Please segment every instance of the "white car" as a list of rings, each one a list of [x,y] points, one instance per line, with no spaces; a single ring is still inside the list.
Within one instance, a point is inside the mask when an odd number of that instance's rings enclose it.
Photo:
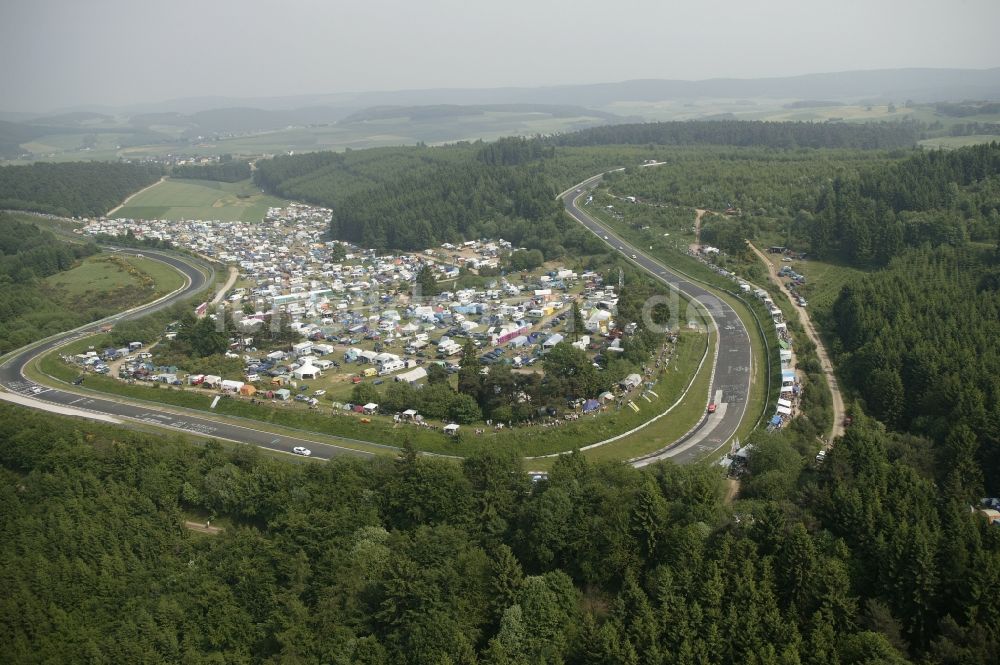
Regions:
[[[631,254],[631,258],[634,260],[637,259],[637,255],[635,254]]]
[[[313,392],[313,395],[317,397],[322,396],[326,394],[325,390],[320,389]]]
[[[38,386],[34,386],[30,389],[33,394],[39,394],[43,392],[42,388]]]
[[[608,240],[610,238],[606,235],[604,235],[603,238],[604,240]]]
[[[293,453],[304,456],[311,456],[311,450],[301,446],[297,446],[293,448]]]

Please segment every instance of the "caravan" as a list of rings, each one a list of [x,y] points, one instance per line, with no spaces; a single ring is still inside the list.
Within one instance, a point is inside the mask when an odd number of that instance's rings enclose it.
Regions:
[[[394,360],[382,364],[381,368],[378,372],[379,376],[385,376],[405,368],[405,363],[400,360]]]

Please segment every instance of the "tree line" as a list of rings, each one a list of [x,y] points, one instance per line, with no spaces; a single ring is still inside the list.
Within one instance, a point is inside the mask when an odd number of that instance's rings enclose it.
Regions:
[[[561,183],[547,172],[550,151],[531,141],[512,139],[495,148],[480,143],[431,148],[423,146],[281,157],[258,162],[254,175],[257,185],[282,196],[333,208],[330,236],[373,248],[415,250],[468,238],[501,237],[526,248],[540,250],[547,260],[565,255],[569,251],[580,254],[600,252],[600,244],[561,214],[561,205],[554,200]]]
[[[55,163],[37,162],[32,164],[0,167],[0,208],[36,211],[67,216],[102,216],[133,193],[157,181],[162,176],[162,168],[158,165],[121,162],[77,162]]]
[[[232,183],[245,180],[251,177],[251,167],[248,161],[233,160],[232,155],[223,155],[218,162],[203,164],[187,164],[175,166],[171,169],[171,175],[175,178],[210,180]]]

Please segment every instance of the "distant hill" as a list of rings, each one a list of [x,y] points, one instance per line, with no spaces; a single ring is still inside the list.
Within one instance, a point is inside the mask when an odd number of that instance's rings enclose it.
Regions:
[[[30,122],[30,124],[37,125],[42,125],[52,127],[75,127],[96,122],[108,122],[114,120],[111,116],[99,113],[84,111],[75,111],[66,113],[34,118]]]
[[[581,116],[595,117],[611,122],[621,122],[627,119],[614,114],[571,105],[519,104],[463,105],[448,104],[419,106],[379,106],[367,108],[352,114],[342,119],[340,123],[350,123],[389,119],[406,119],[411,121],[434,120],[449,118],[480,116],[490,112],[501,113],[535,113],[548,115],[557,118],[565,118]]]
[[[594,84],[470,89],[437,89],[328,93],[258,98],[192,97],[118,108],[90,105],[61,111],[90,111],[108,114],[132,114],[170,111],[189,115],[202,111],[229,108],[247,108],[276,111],[317,107],[324,109],[319,116],[332,111],[339,118],[369,107],[394,106],[513,104],[529,103],[598,107],[617,101],[660,101],[711,98],[737,99],[766,98],[791,100],[882,101],[892,100],[900,102],[910,99],[917,102],[958,101],[966,99],[1000,100],[1000,67],[987,69],[949,69],[917,68],[852,71],[750,79],[725,78],[694,81],[651,79]]]
[[[20,146],[50,134],[77,133],[88,137],[70,151],[74,158],[87,158],[87,145],[101,144],[104,156],[120,147],[170,144],[185,149],[203,137],[229,139],[294,127],[340,126],[351,131],[333,132],[340,145],[365,145],[369,140],[365,123],[384,121],[379,140],[413,144],[421,142],[435,143],[518,134],[564,132],[597,125],[664,119],[700,119],[727,120],[743,118],[747,111],[732,108],[732,101],[756,109],[803,111],[801,120],[830,119],[821,116],[809,117],[808,109],[842,105],[937,104],[936,113],[960,118],[993,109],[1000,98],[1000,68],[986,69],[909,69],[856,71],[754,79],[719,79],[691,81],[653,79],[583,85],[481,89],[438,89],[325,94],[246,99],[214,97],[187,98],[126,108],[84,107],[23,119],[20,115],[0,113],[0,148],[0,158],[16,158],[26,151]],[[277,143],[281,150],[311,150],[331,143],[282,137]],[[41,145],[66,145],[66,140],[42,141]],[[658,109],[646,114],[644,109],[672,108],[664,118]],[[624,117],[615,111],[644,115]]]

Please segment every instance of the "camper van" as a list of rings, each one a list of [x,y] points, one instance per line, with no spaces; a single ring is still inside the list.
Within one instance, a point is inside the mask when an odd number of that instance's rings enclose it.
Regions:
[[[382,365],[381,370],[377,373],[381,376],[385,376],[397,371],[404,369],[405,365],[403,361],[397,361],[390,361]]]

